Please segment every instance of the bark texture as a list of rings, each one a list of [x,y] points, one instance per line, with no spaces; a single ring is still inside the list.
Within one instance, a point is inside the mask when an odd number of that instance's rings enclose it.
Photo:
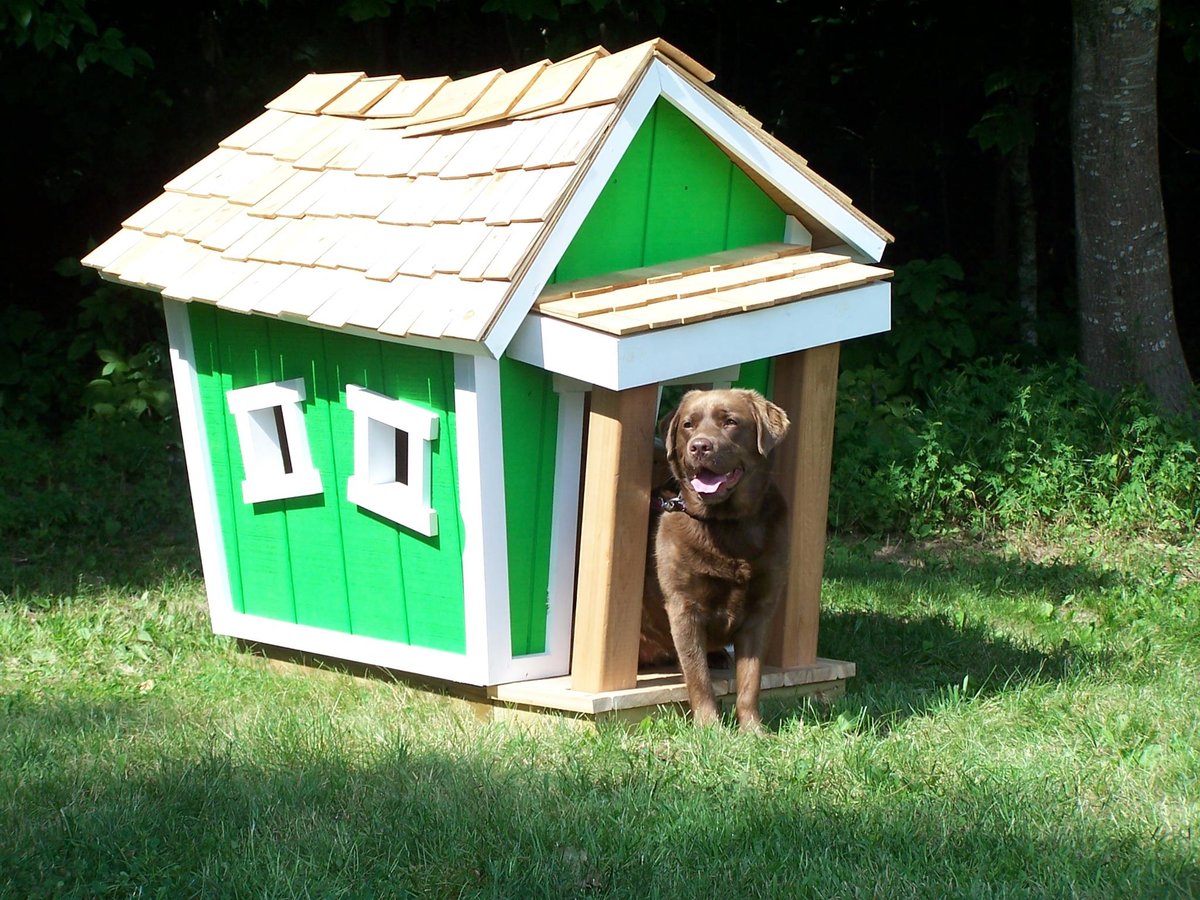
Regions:
[[[1074,179],[1081,355],[1092,383],[1110,391],[1140,381],[1167,409],[1183,409],[1192,386],[1175,322],[1159,168],[1156,74],[1160,12],[1158,0],[1073,0],[1074,64],[1071,123]]]

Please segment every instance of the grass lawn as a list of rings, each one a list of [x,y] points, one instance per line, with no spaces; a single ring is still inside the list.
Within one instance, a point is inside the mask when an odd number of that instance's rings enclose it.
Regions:
[[[468,710],[387,681],[279,670],[211,633],[190,546],[61,550],[53,562],[4,559],[0,565],[0,890],[3,896],[624,897],[1182,897],[1200,894],[1200,548],[1082,533],[984,546],[949,540],[916,545],[836,538],[828,554],[821,653],[857,662],[860,674],[833,707],[767,706],[771,735],[757,739],[728,728],[697,730],[676,714],[633,728],[522,727],[476,720]]]

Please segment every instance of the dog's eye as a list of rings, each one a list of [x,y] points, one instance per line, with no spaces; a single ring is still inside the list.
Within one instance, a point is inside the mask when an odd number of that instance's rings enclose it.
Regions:
[[[694,424],[690,420],[686,420],[681,423],[681,427],[685,430],[692,430]]]
[[[735,427],[739,424],[736,418],[731,417],[726,418],[724,423],[725,427]]]

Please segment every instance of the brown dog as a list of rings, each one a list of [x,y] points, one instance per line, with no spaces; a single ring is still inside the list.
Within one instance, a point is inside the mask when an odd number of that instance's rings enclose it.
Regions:
[[[680,488],[680,501],[661,512],[654,534],[654,578],[647,578],[640,657],[643,663],[664,662],[663,613],[668,621],[674,652],[683,673],[694,718],[702,724],[719,720],[707,658],[708,651],[734,644],[738,721],[743,730],[762,730],[758,699],[765,639],[785,584],[787,560],[787,514],[785,500],[770,477],[769,453],[785,435],[790,424],[784,411],[752,390],[688,391],[669,421],[665,438],[667,462]]]

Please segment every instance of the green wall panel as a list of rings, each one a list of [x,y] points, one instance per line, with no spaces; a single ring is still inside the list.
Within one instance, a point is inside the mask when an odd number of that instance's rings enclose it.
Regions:
[[[759,243],[782,240],[787,216],[714,142],[668,101],[660,99],[650,112],[556,268],[554,280],[561,281],[709,253]]]
[[[399,528],[404,539],[401,548],[401,571],[405,586],[410,643],[465,653],[466,643],[462,567],[463,535],[458,506],[458,478],[454,436],[453,358],[451,354],[381,342],[384,384],[382,393],[401,398],[439,413],[439,437],[432,442],[432,505],[438,512],[438,535],[429,538]]]
[[[297,622],[343,632],[351,631],[338,499],[344,481],[334,469],[331,436],[331,387],[324,362],[323,336],[318,330],[292,323],[268,321],[268,329],[272,350],[273,373],[277,381],[303,377],[306,389],[304,416],[312,462],[322,477],[323,494],[281,500],[287,532],[287,544]]]
[[[251,504],[243,503],[241,485],[245,477],[235,421],[225,402],[225,391],[269,382],[275,379],[267,319],[218,313],[216,321],[217,356],[220,374],[221,395],[215,400],[221,408],[221,423],[229,453],[233,515],[232,528],[226,528],[226,537],[236,542],[242,563],[236,576],[241,580],[244,609],[246,613],[295,623],[296,614],[285,517],[274,513],[283,508],[279,502]],[[215,437],[210,433],[210,445]]]
[[[738,166],[731,165],[729,191],[729,213],[725,238],[726,247],[731,248],[781,240],[786,226],[786,217],[771,198]]]
[[[397,528],[352,504],[340,502],[338,506],[343,540],[341,548],[346,575],[351,631],[356,634],[407,643],[411,642],[407,618],[405,587],[400,562],[403,536]],[[365,347],[362,339],[330,332],[324,334],[328,386],[337,388],[327,399],[334,407],[330,422],[333,468],[338,484],[344,485],[354,466],[353,415],[344,405],[345,384],[355,384],[383,393],[382,355],[378,346]]]
[[[528,365],[503,357],[501,365],[502,441],[504,461],[512,654],[518,656],[545,651],[557,435],[558,397],[553,388],[551,374]]]
[[[659,99],[647,117],[559,263],[552,281],[562,281],[783,239],[787,216],[764,191],[688,118],[668,101]],[[738,385],[769,393],[772,364],[768,359],[745,364]]]
[[[205,426],[211,450],[217,499],[236,609],[256,615],[459,653],[465,652],[462,559],[462,524],[458,506],[452,355],[394,345],[254,316],[242,316],[193,303],[190,310]],[[432,446],[433,505],[438,512],[439,535],[421,536],[345,501],[345,484],[354,467],[353,414],[345,405],[345,385],[351,383],[434,410],[439,415],[439,436]],[[235,423],[224,398],[228,389],[299,377],[305,380],[304,422],[314,465],[322,475],[321,495],[248,505],[241,500],[242,464]]]
[[[645,222],[654,144],[656,112],[652,111],[636,134],[617,167],[558,264],[555,280],[569,280],[603,272],[642,265],[645,239]]]
[[[734,167],[730,159],[688,119],[672,105],[660,100],[656,106],[654,155],[647,206],[644,264],[687,257],[724,249],[730,205],[730,174]],[[770,240],[779,240],[783,233],[783,216],[780,212]]]

